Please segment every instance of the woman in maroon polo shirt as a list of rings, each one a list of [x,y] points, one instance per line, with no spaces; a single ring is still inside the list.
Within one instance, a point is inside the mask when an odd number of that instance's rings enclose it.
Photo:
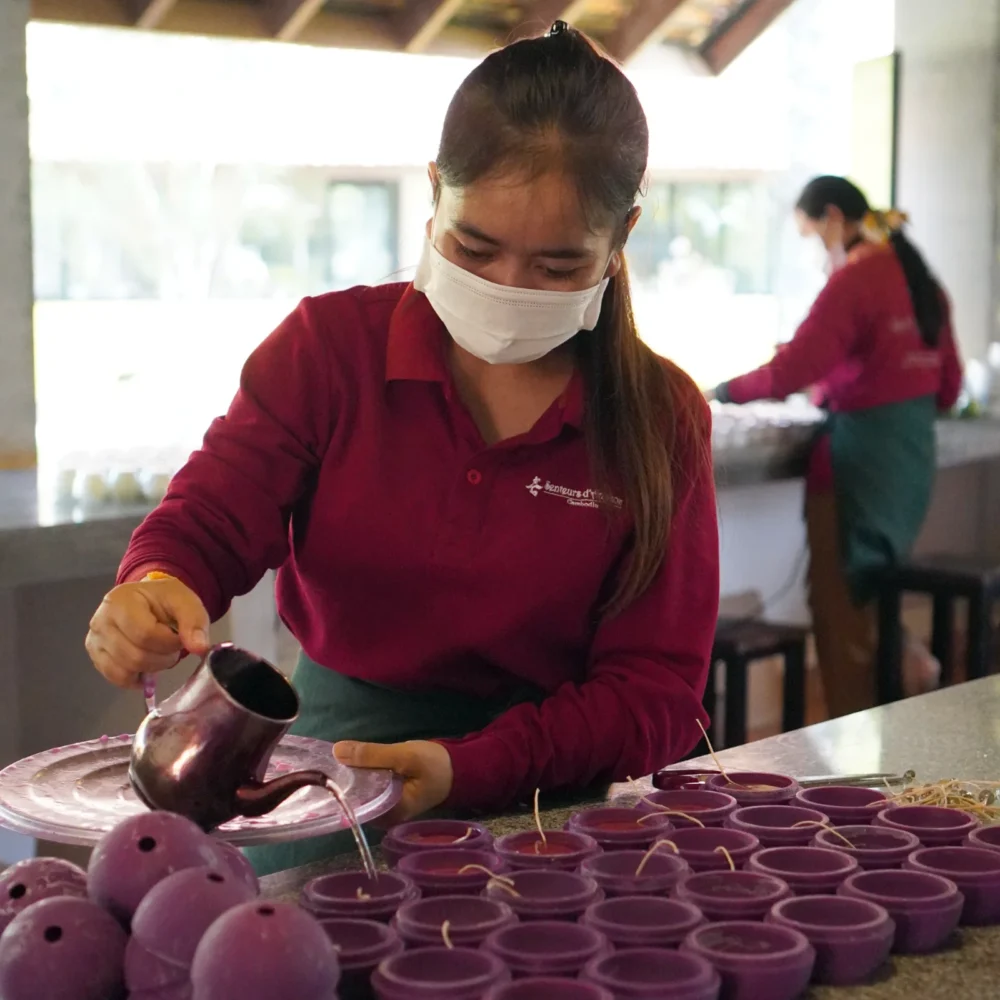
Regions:
[[[707,406],[688,378],[641,343],[633,319],[622,247],[640,212],[635,204],[647,165],[646,119],[631,83],[584,36],[558,22],[546,37],[517,42],[488,56],[463,82],[449,107],[431,180],[435,208],[414,284],[356,288],[305,300],[246,361],[239,392],[131,540],[117,583],[93,617],[86,646],[97,668],[116,685],[134,686],[139,673],[170,668],[182,648],[205,652],[208,626],[271,568],[278,568],[277,607],[304,650],[294,676],[304,707],[294,732],[335,741],[337,758],[354,766],[392,768],[406,780],[395,821],[441,806],[460,811],[498,810],[541,790],[573,789],[650,772],[687,754],[696,742],[718,603],[718,543]],[[309,840],[256,858],[262,872],[303,862],[335,848]]]

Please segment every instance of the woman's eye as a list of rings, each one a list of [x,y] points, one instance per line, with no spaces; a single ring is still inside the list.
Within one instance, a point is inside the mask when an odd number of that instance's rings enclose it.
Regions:
[[[459,254],[471,260],[482,261],[489,259],[491,255],[489,252],[479,251],[474,250],[456,241],[456,247]]]
[[[556,280],[572,280],[579,272],[579,268],[568,270],[560,270],[549,268],[543,268],[544,272],[548,278]]]

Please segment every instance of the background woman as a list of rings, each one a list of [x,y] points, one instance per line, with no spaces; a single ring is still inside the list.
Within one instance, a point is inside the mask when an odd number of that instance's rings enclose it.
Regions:
[[[95,614],[86,645],[95,664],[113,683],[133,686],[139,672],[170,668],[182,647],[203,653],[208,625],[276,566],[278,611],[304,649],[293,678],[304,704],[295,732],[335,741],[338,759],[355,766],[392,768],[406,780],[403,801],[389,820],[401,820],[440,806],[465,812],[499,810],[531,795],[648,773],[685,755],[696,742],[718,603],[718,545],[707,406],[689,379],[638,340],[622,250],[639,211],[635,203],[647,165],[648,125],[627,77],[581,35],[558,22],[548,37],[518,42],[487,57],[460,86],[448,110],[436,163],[429,168],[435,208],[415,283],[348,290],[307,300],[249,357],[237,396],[132,539],[115,587]],[[257,851],[254,860],[265,873],[333,851],[330,840]]]
[[[817,651],[830,715],[834,717],[870,707],[874,702],[875,615],[872,606],[872,572],[909,554],[928,510],[935,470],[935,418],[955,404],[961,387],[961,369],[951,329],[948,304],[942,288],[904,232],[905,218],[896,212],[873,214],[863,193],[846,178],[821,175],[805,186],[795,210],[801,235],[822,241],[829,261],[829,280],[794,337],[764,367],[720,385],[713,394],[720,402],[746,403],[758,399],[779,399],[812,386],[818,403],[829,411],[829,420],[813,451],[807,483],[807,531],[811,554],[809,589]],[[919,687],[922,679],[909,670],[904,679],[909,690]]]

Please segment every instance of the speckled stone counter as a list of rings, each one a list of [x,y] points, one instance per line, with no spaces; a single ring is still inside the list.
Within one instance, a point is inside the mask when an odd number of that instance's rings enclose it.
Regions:
[[[773,771],[804,777],[915,770],[921,782],[953,777],[1000,781],[1000,677],[992,677],[721,752],[719,757],[726,768]],[[894,958],[875,982],[860,988],[814,988],[806,995],[811,1000],[987,1000],[1000,994],[1000,928],[963,929],[949,948],[933,956]],[[264,893],[275,898],[295,899],[304,883],[319,875],[358,864],[353,855],[321,863],[264,878]],[[534,824],[529,809],[488,820],[486,824],[496,835],[527,829]],[[545,828],[559,828],[578,807],[543,810],[542,819]],[[623,785],[611,787],[607,797],[636,796],[634,787]],[[713,766],[710,757],[683,764]]]

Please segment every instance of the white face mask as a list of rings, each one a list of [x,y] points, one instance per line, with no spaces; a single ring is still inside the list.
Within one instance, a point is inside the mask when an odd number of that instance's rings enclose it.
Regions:
[[[427,240],[414,281],[414,288],[424,294],[456,343],[471,354],[491,364],[518,364],[537,360],[569,340],[581,330],[593,330],[597,324],[609,278],[592,287],[578,292],[546,291],[499,285],[479,277],[448,261]]]

